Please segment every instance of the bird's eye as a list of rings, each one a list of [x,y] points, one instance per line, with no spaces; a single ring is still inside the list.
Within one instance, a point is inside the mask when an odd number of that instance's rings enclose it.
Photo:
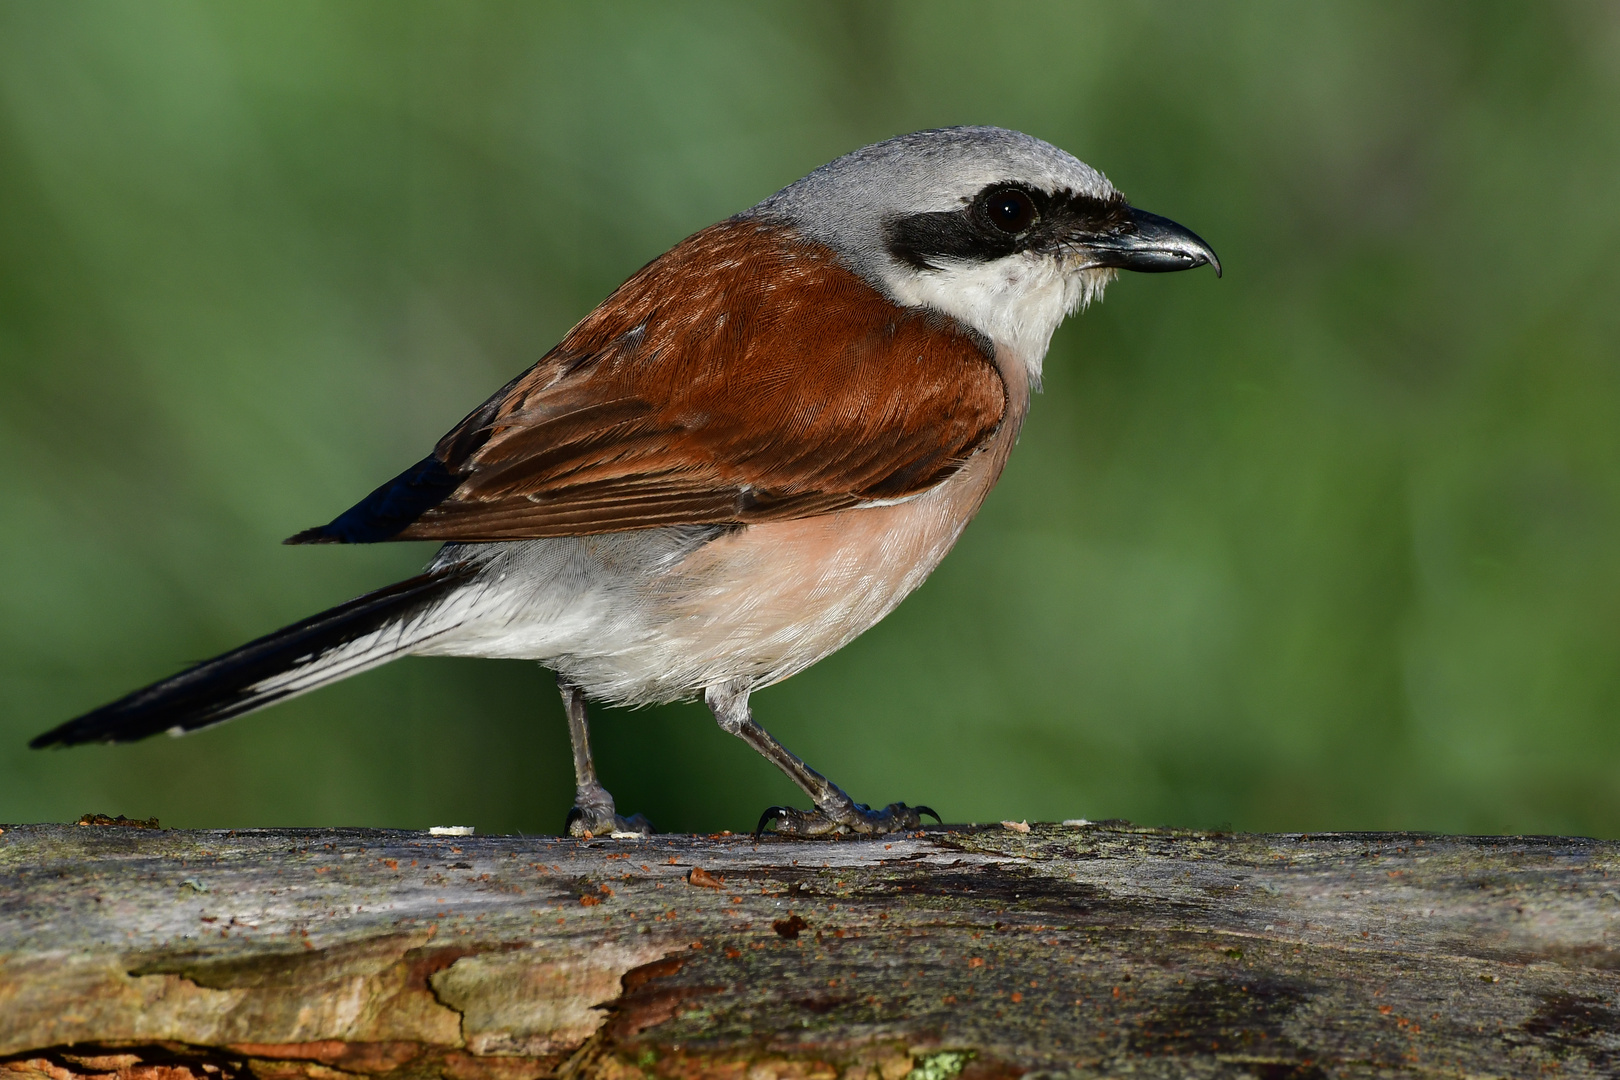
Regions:
[[[1026,192],[1014,188],[995,191],[988,196],[985,206],[989,219],[998,229],[1010,233],[1021,233],[1033,224],[1037,216],[1036,208]]]

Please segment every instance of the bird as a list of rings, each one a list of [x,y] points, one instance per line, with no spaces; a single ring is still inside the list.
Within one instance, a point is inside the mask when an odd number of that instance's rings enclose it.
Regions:
[[[424,457],[332,520],[289,537],[288,544],[442,541],[423,573],[309,617],[77,717],[31,740],[35,748],[189,733],[263,708],[406,655],[529,659],[556,673],[571,736],[577,792],[564,829],[571,836],[641,837],[653,831],[643,814],[622,815],[594,769],[587,702],[629,707],[703,698],[718,724],[784,771],[811,807],[770,806],[755,829],[796,837],[878,835],[920,827],[929,806],[861,804],[785,747],[753,718],[749,696],[826,658],[885,617],[942,562],[999,478],[1024,421],[1055,328],[1099,297],[1120,271],[1222,270],[1213,248],[1185,226],[1133,207],[1102,173],[1046,141],[1004,127],[959,126],[906,133],[838,157],[741,213],[696,232],[633,274],[538,360],[457,423]]]

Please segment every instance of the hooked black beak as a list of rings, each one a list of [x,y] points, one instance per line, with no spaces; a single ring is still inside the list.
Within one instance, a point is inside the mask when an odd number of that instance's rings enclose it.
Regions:
[[[1217,276],[1221,277],[1221,266],[1213,249],[1198,235],[1169,219],[1131,207],[1129,214],[1129,223],[1121,229],[1100,236],[1093,234],[1080,240],[1091,257],[1088,265],[1154,273],[1192,269],[1205,264],[1212,266]]]

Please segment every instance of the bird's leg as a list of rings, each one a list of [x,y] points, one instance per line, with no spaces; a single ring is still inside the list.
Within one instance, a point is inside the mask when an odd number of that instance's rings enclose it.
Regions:
[[[576,776],[576,798],[566,822],[566,832],[573,836],[599,836],[628,833],[650,835],[654,832],[646,818],[639,813],[625,819],[617,814],[612,796],[598,781],[590,748],[587,706],[583,692],[558,676],[558,682],[567,715]]]
[[[846,834],[880,834],[920,827],[922,813],[939,820],[937,813],[926,807],[910,807],[903,803],[893,803],[878,812],[853,801],[849,795],[806,764],[754,721],[748,706],[749,689],[742,679],[706,688],[705,700],[721,729],[739,737],[783,771],[812,801],[817,809],[808,812],[781,806],[767,808],[756,829],[756,835],[774,822],[777,834],[811,836]]]

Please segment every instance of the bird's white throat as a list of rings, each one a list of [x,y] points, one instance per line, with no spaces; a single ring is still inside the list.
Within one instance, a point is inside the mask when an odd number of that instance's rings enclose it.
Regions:
[[[957,261],[938,269],[892,273],[887,284],[895,301],[905,306],[931,307],[977,330],[1022,360],[1029,371],[1031,387],[1039,390],[1043,363],[1052,335],[1065,317],[1101,298],[1105,287],[1116,276],[1113,270],[1100,268],[1072,269],[1058,256],[1021,253],[989,262]]]

